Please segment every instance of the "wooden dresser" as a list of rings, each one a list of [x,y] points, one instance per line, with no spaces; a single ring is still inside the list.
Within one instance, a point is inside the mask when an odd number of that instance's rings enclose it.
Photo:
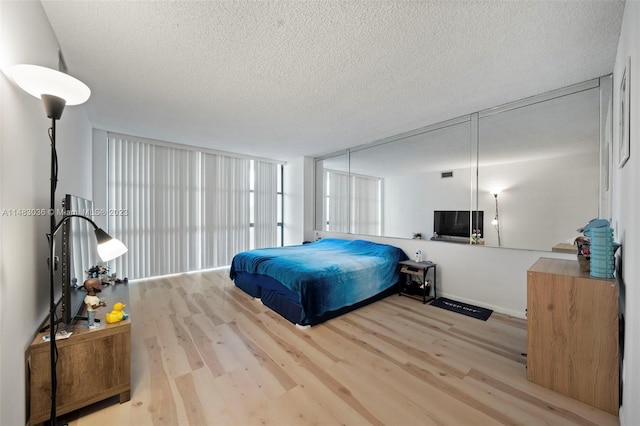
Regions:
[[[107,306],[99,309],[96,316],[101,322],[101,328],[89,329],[86,320],[81,320],[66,328],[73,333],[68,339],[57,340],[58,359],[57,364],[57,383],[56,406],[57,416],[62,415],[99,401],[118,395],[120,403],[130,400],[130,368],[131,324],[130,319],[108,325],[105,320],[106,313],[110,312],[115,302],[121,302],[128,304],[128,284],[106,285],[98,296],[107,301]],[[44,341],[42,337],[49,334],[48,330],[37,335],[27,350],[28,383],[29,395],[29,424],[39,424],[49,419],[51,406],[50,343]],[[86,315],[86,310],[81,310],[80,315]],[[129,314],[129,306],[124,310]]]
[[[618,296],[618,286],[615,280],[593,278],[579,269],[577,260],[567,260],[540,258],[527,272],[528,351],[527,356],[527,376],[528,380],[618,416],[619,407]]]

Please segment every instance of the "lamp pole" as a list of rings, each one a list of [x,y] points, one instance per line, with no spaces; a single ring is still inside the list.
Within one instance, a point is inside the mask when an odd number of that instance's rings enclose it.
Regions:
[[[496,230],[497,230],[498,246],[501,246],[500,227],[499,215],[498,208],[498,194],[494,192],[495,204],[495,218],[494,218]]]
[[[56,421],[56,401],[57,379],[56,365],[57,357],[56,343],[54,326],[55,322],[56,307],[54,290],[56,262],[55,257],[55,244],[54,237],[56,225],[55,212],[55,195],[57,183],[57,163],[55,141],[56,143],[56,118],[52,118],[52,123],[50,136],[51,142],[51,171],[50,194],[50,234],[48,235],[49,245],[49,260],[48,264],[49,270],[50,304],[49,320],[50,326],[50,357],[51,379],[51,413],[50,422],[53,426]]]
[[[57,361],[56,338],[56,332],[55,328],[56,320],[55,281],[55,271],[57,268],[57,263],[55,257],[55,240],[54,240],[56,229],[55,204],[55,196],[57,185],[57,175],[58,167],[56,149],[56,121],[60,119],[66,103],[65,99],[53,95],[43,94],[41,98],[47,115],[52,121],[49,131],[49,135],[51,146],[50,194],[50,207],[49,211],[50,221],[50,233],[48,234],[49,252],[48,266],[49,272],[50,302],[49,319],[51,386],[51,411],[50,424],[54,425],[56,421],[56,411],[57,377],[56,367]]]
[[[90,96],[91,91],[84,83],[64,73],[48,68],[35,65],[19,64],[10,68],[10,76],[19,87],[31,95],[42,100],[47,116],[53,121],[49,130],[51,148],[50,211],[50,231],[48,235],[49,253],[48,263],[50,296],[49,318],[51,385],[51,409],[50,424],[54,425],[56,421],[56,389],[57,383],[56,366],[57,356],[55,336],[56,311],[55,294],[55,272],[56,268],[54,236],[56,231],[55,206],[55,197],[58,167],[56,151],[56,121],[60,119],[66,105],[76,105],[84,103]]]

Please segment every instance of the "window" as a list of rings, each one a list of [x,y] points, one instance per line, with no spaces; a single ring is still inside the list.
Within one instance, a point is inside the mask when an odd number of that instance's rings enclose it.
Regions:
[[[229,265],[237,252],[259,247],[282,245],[282,180],[283,166],[276,163],[190,149],[186,147],[109,134],[108,207],[110,212],[127,212],[120,215],[109,215],[108,228],[111,235],[122,240],[129,249],[128,253],[114,261],[113,269],[120,275],[140,278]]]
[[[325,226],[326,231],[373,235],[381,235],[382,231],[382,179],[378,177],[349,174],[345,172],[330,170],[324,170],[324,185],[325,191],[324,202]],[[350,214],[353,219],[349,220]]]
[[[250,249],[283,245],[283,221],[282,217],[283,205],[283,165],[260,162],[251,159],[250,167]]]

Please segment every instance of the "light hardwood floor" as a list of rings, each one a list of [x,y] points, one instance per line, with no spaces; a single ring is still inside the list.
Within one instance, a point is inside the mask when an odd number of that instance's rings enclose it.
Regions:
[[[616,417],[526,381],[526,325],[524,321],[495,313],[485,322],[427,305],[416,300],[395,295],[307,330],[299,329],[235,287],[229,279],[227,269],[130,282],[130,312],[132,322],[132,393],[130,402],[120,405],[114,398],[65,416],[70,426],[107,425],[487,425],[495,424],[617,425]]]

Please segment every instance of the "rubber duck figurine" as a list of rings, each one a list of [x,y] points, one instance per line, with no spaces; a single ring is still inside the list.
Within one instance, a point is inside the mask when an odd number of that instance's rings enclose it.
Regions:
[[[119,322],[128,318],[127,312],[124,312],[125,304],[121,302],[115,303],[111,312],[106,314],[105,317],[107,323],[114,323]]]

